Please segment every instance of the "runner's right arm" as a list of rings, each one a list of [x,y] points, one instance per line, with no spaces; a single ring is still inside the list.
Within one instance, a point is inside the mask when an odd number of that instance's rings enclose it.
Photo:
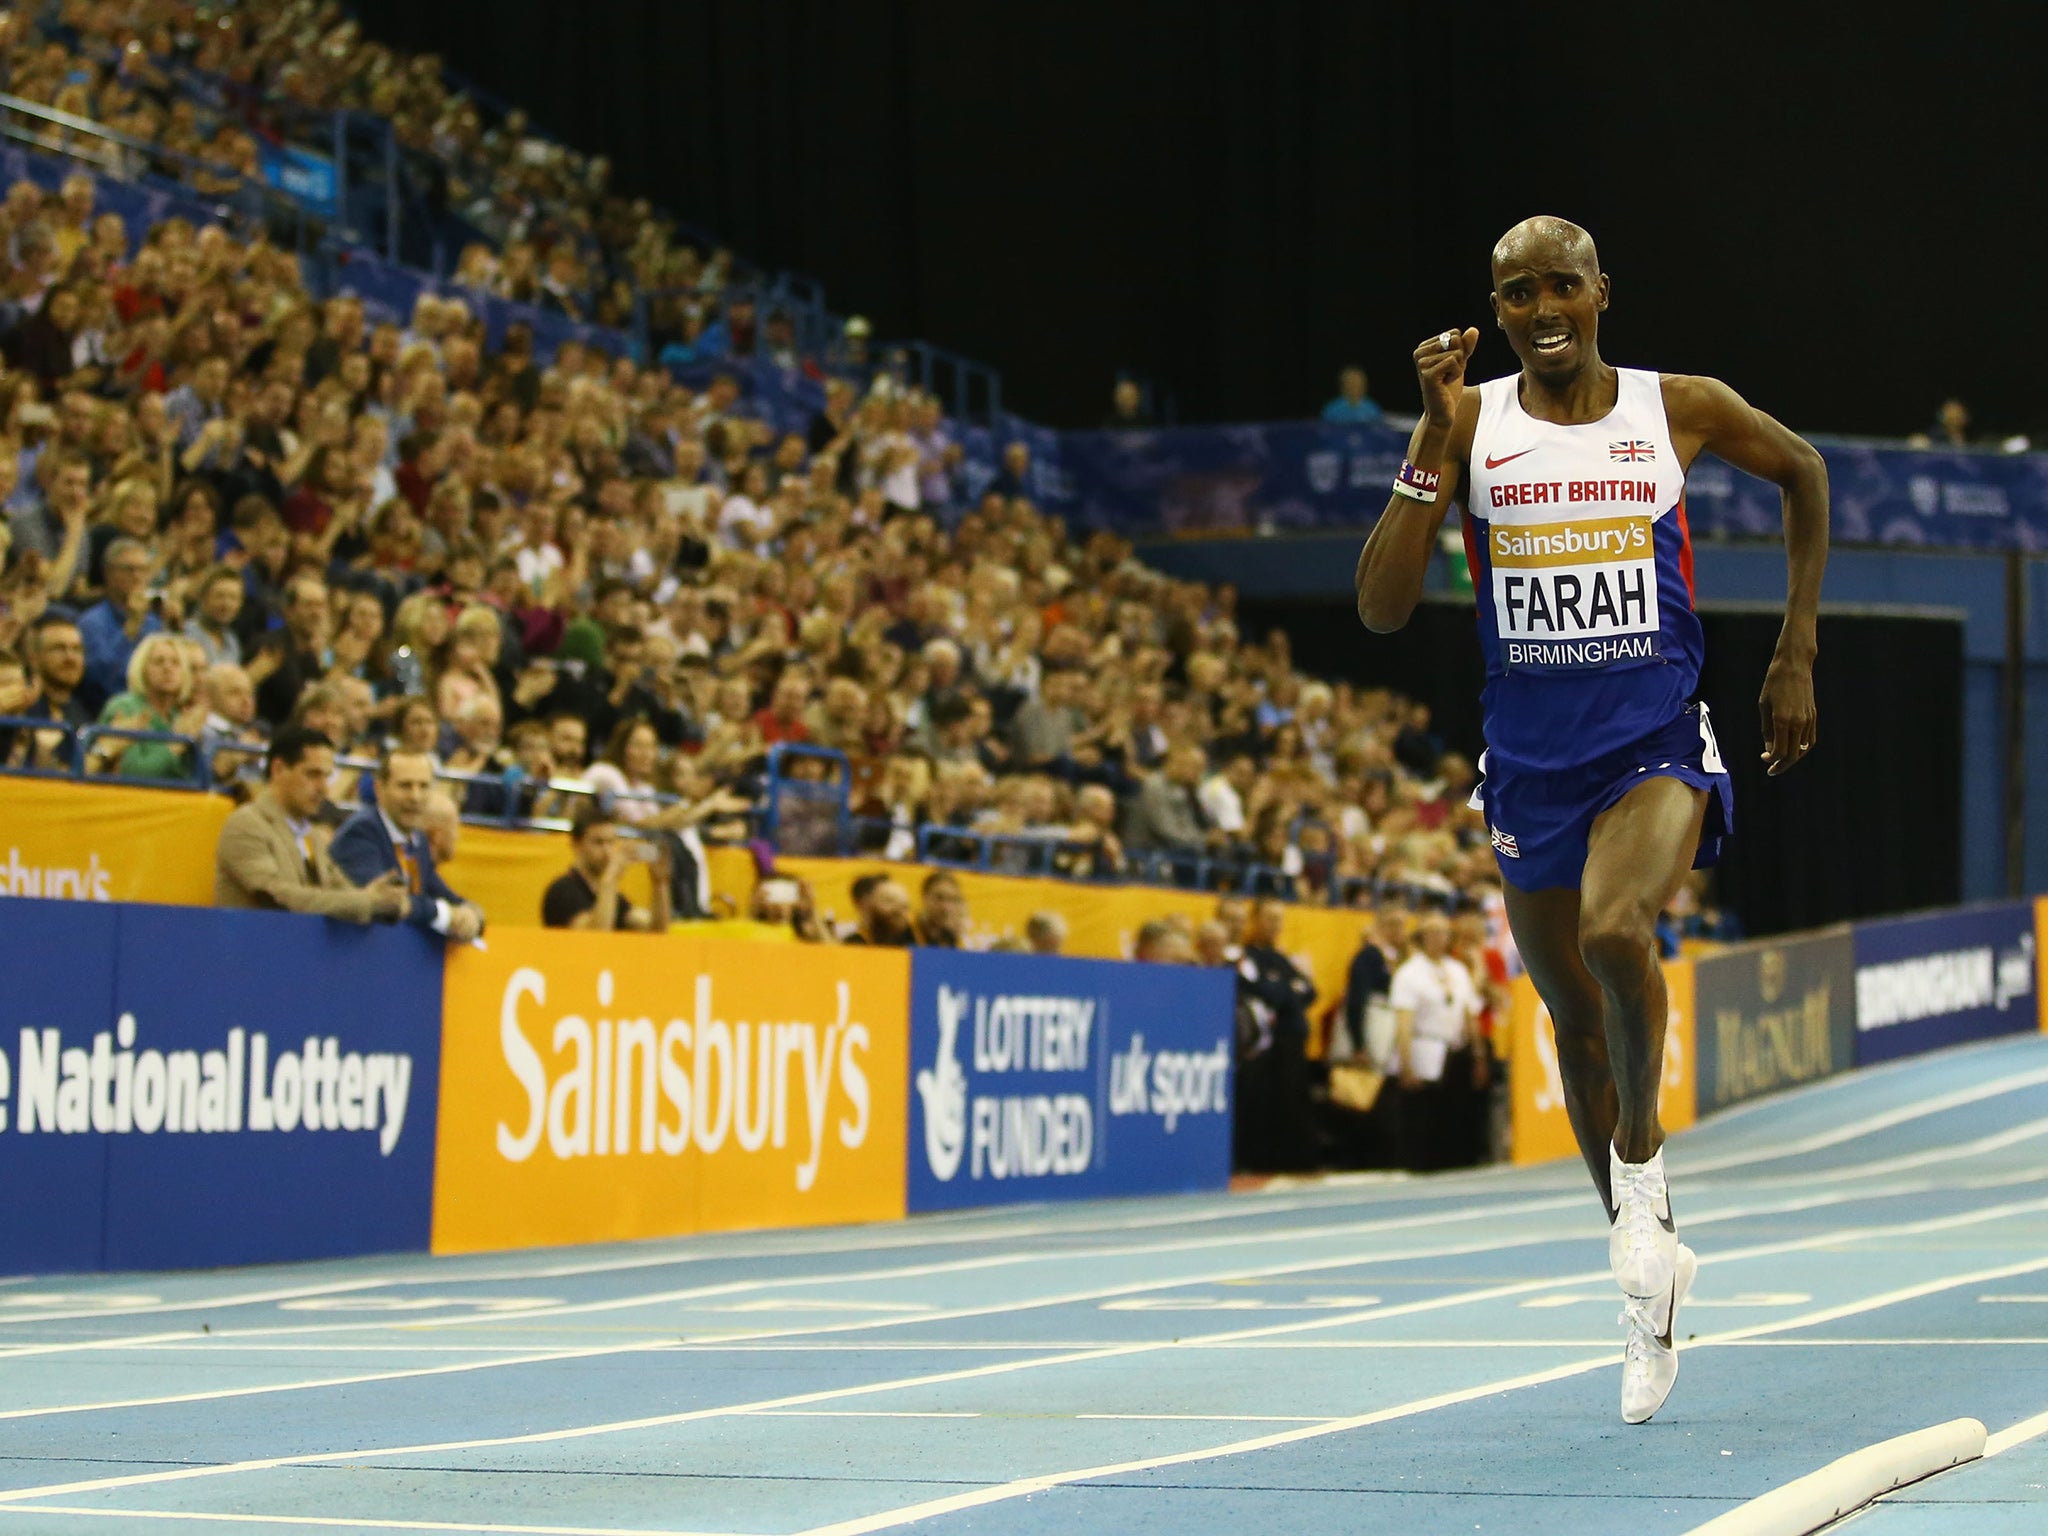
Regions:
[[[1424,503],[1396,492],[1365,542],[1355,573],[1357,611],[1362,623],[1373,632],[1388,633],[1405,625],[1421,595],[1439,529],[1458,488],[1461,469],[1468,457],[1476,423],[1479,396],[1466,392],[1463,374],[1480,337],[1476,327],[1460,333],[1438,333],[1416,347],[1414,356],[1425,409],[1408,447],[1408,460],[1416,469],[1441,475],[1435,502]],[[1451,348],[1442,346],[1443,334],[1454,336]]]

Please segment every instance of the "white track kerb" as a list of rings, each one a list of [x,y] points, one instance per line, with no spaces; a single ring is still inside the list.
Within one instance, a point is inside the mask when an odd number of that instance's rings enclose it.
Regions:
[[[1987,1438],[1986,1426],[1974,1418],[1962,1418],[1865,1447],[1693,1529],[1687,1536],[1806,1536],[1861,1508],[1890,1491],[1983,1456]]]

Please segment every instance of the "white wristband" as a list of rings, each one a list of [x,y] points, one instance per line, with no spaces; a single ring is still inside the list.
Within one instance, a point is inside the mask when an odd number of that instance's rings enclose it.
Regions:
[[[1433,490],[1425,491],[1397,479],[1391,486],[1394,493],[1420,503],[1433,503],[1437,498],[1437,492]]]

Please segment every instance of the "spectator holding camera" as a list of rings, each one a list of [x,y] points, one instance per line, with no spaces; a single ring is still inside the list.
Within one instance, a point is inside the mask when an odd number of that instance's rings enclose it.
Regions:
[[[611,812],[592,804],[579,808],[571,830],[572,868],[548,887],[541,904],[544,927],[600,931],[666,932],[670,922],[670,873],[666,854],[657,843],[622,840],[618,821]],[[634,862],[652,862],[652,910],[639,910],[619,889],[625,871]]]

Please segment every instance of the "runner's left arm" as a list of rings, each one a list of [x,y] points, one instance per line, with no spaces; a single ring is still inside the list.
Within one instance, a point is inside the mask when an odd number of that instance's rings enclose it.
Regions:
[[[1817,649],[1816,620],[1828,543],[1828,483],[1825,462],[1811,445],[1719,381],[1704,377],[1666,376],[1663,382],[1667,413],[1682,462],[1688,466],[1697,452],[1708,451],[1737,468],[1780,486],[1788,564],[1787,613],[1759,700],[1766,769],[1773,777],[1794,766],[1817,742],[1817,720],[1811,675]]]

